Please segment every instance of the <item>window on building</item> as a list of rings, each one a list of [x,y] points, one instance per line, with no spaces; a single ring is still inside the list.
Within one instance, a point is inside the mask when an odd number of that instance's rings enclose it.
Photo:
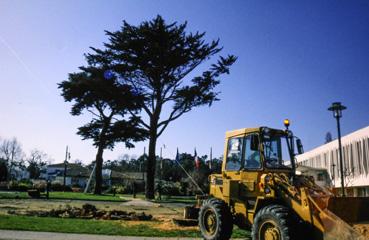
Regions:
[[[325,181],[325,174],[323,173],[318,173],[317,176],[317,180],[320,181]]]

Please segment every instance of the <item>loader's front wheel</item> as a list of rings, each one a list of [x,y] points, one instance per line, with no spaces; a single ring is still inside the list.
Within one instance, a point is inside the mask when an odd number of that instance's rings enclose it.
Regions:
[[[292,230],[289,225],[289,211],[286,207],[279,205],[270,205],[261,209],[256,215],[254,219],[254,222],[252,226],[252,240],[292,240],[291,234]]]
[[[230,238],[232,233],[233,227],[233,220],[232,215],[229,208],[225,202],[218,199],[212,198],[204,201],[200,209],[199,216],[199,226],[203,237],[207,240],[226,240]]]

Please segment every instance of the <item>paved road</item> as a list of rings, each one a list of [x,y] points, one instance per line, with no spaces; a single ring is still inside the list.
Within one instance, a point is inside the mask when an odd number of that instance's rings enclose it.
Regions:
[[[0,240],[161,240],[165,239],[172,240],[193,240],[196,238],[166,238],[144,237],[139,237],[117,236],[100,235],[82,234],[59,233],[45,232],[19,231],[6,230],[0,230]]]

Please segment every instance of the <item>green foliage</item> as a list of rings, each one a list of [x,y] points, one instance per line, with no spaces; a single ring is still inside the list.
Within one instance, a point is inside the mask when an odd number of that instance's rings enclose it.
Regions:
[[[49,193],[49,198],[52,199],[57,199],[78,200],[98,201],[102,201],[123,202],[126,201],[118,195],[114,196],[111,194],[94,195],[77,192],[57,192],[53,191]],[[25,192],[0,192],[0,199],[28,199],[29,197],[27,193]]]
[[[115,190],[117,194],[124,194],[128,193],[128,190],[125,186],[121,185],[117,185],[119,186],[114,186]]]
[[[14,181],[10,181],[8,185],[9,190],[14,191],[26,191],[31,188],[32,188],[32,184],[28,182],[22,182]]]
[[[35,184],[34,183],[33,188],[34,188],[40,191],[41,192],[45,192],[46,190],[47,185],[46,182],[39,182]]]
[[[185,194],[181,192],[181,184],[178,182],[174,182],[160,181],[160,183],[158,181],[156,188],[158,188],[158,184],[160,184],[161,190],[162,195],[177,196]]]
[[[92,116],[92,120],[79,128],[77,133],[81,136],[83,140],[92,139],[94,144],[97,148],[96,160],[95,187],[94,193],[101,194],[102,190],[102,177],[103,151],[107,148],[112,150],[117,142],[123,142],[129,148],[134,146],[132,142],[145,140],[147,131],[139,127],[139,122],[140,118],[137,116],[125,117],[127,112],[136,113],[139,111],[143,96],[134,92],[132,86],[118,82],[115,75],[111,73],[106,61],[102,59],[96,59],[92,62],[86,54],[87,65],[79,68],[80,72],[69,74],[68,80],[62,82],[58,85],[62,92],[65,101],[73,103],[71,111],[71,115],[78,116],[85,112],[89,112]]]
[[[73,102],[71,114],[77,116],[82,114],[84,110],[88,111],[94,116],[90,122],[79,128],[77,134],[81,135],[83,139],[92,139],[96,147],[113,149],[115,142],[125,142],[127,147],[133,147],[131,140],[136,141],[144,139],[145,133],[142,129],[138,128],[138,118],[131,117],[129,120],[122,118],[128,111],[132,111],[136,112],[139,108],[139,103],[142,96],[136,96],[132,91],[132,87],[126,84],[119,84],[114,76],[108,79],[104,78],[104,72],[108,70],[96,62],[94,66],[80,67],[81,72],[69,74],[69,79],[60,83],[59,87],[62,91],[62,95],[67,102]]]
[[[24,191],[25,192],[0,192],[0,199],[27,199],[29,198],[28,193]],[[8,189],[7,191],[9,191]]]

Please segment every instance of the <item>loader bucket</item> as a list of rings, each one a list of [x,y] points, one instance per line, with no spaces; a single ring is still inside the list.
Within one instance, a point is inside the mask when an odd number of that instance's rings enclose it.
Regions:
[[[368,239],[365,232],[353,227],[353,224],[361,222],[369,221],[369,198],[361,197],[336,197],[324,189],[314,185],[308,188],[308,198],[314,208],[311,212],[317,214],[319,220],[314,225],[321,222],[323,226],[323,230],[322,231],[324,240],[363,240]],[[320,237],[316,239],[321,239]]]
[[[369,221],[369,197],[334,197],[329,199],[328,204],[328,209],[333,213],[346,222],[351,224],[360,222]]]
[[[367,238],[352,227],[347,223],[338,217],[327,209],[325,209],[319,214],[324,226],[325,230],[323,238],[325,240],[367,240]]]

